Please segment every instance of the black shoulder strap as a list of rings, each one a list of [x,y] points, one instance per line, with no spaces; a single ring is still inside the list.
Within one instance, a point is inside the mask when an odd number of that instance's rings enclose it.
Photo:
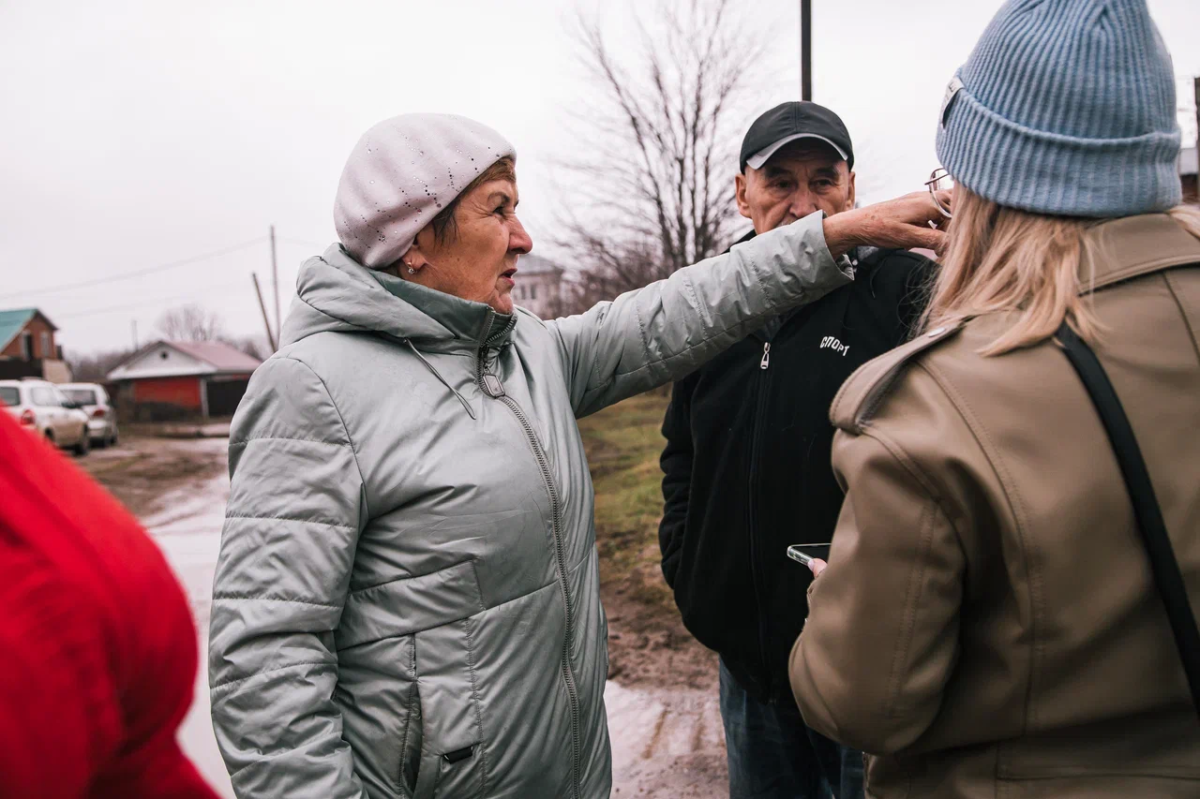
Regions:
[[[1092,350],[1064,323],[1056,333],[1070,362],[1079,375],[1095,406],[1108,435],[1131,498],[1136,519],[1150,562],[1154,579],[1165,606],[1187,677],[1196,711],[1200,715],[1200,634],[1189,600],[1184,580],[1171,544],[1149,474],[1133,431],[1108,376]]]

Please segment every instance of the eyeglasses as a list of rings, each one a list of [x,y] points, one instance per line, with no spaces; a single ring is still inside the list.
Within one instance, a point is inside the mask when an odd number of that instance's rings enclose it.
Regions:
[[[929,189],[933,201],[941,214],[948,219],[952,218],[952,211],[939,197],[938,192],[954,189],[954,180],[945,168],[939,167],[932,172],[929,180],[924,183]]]

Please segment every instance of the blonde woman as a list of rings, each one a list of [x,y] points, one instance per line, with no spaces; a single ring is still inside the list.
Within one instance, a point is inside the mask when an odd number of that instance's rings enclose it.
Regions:
[[[1140,0],[1047,0],[1006,3],[950,86],[938,133],[938,157],[957,181],[943,261],[922,331],[910,344],[867,364],[846,383],[830,411],[838,432],[832,462],[847,493],[829,560],[811,591],[809,620],[791,655],[790,680],[807,725],[866,753],[869,797],[1200,797],[1200,729],[1182,662],[1119,464],[1096,408],[1055,336],[1063,322],[1092,348],[1111,381],[1140,445],[1192,609],[1200,603],[1200,211],[1182,207],[1175,164],[1179,143],[1171,62]]]

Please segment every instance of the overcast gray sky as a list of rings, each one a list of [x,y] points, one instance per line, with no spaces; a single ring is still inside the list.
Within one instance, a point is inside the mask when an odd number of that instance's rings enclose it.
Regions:
[[[554,203],[550,163],[572,146],[562,131],[563,109],[585,103],[588,91],[564,31],[573,5],[561,0],[491,0],[291,2],[116,0],[94,3],[51,0],[0,0],[0,245],[0,308],[39,306],[61,328],[60,343],[79,352],[128,346],[134,319],[145,343],[161,310],[192,300],[218,311],[233,334],[258,334],[262,327],[249,276],[254,270],[269,285],[268,225],[277,226],[280,281],[286,311],[299,263],[334,239],[331,202],[343,161],[361,132],[378,120],[411,110],[455,112],[486,121],[518,147],[523,216],[536,244],[550,236]],[[870,202],[917,188],[934,164],[933,127],[945,83],[965,57],[1001,0],[814,0],[814,98],[840,112],[855,139],[860,197]],[[755,0],[741,4],[754,23],[771,32],[775,78],[760,88],[762,108],[798,96],[798,1]],[[1181,77],[1200,74],[1200,1],[1149,0]],[[232,251],[126,281],[112,277],[226,249]],[[627,23],[619,1],[611,1],[607,13],[614,31]]]

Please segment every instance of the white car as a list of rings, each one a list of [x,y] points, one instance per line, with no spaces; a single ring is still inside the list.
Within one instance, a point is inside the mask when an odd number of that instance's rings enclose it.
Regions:
[[[41,380],[0,380],[0,405],[24,427],[62,448],[71,448],[78,456],[86,455],[91,447],[88,429],[88,417],[52,383]]]
[[[66,397],[77,405],[87,415],[89,434],[92,445],[102,447],[118,444],[118,425],[115,410],[111,405],[109,396],[101,385],[93,383],[69,383],[57,386]]]

